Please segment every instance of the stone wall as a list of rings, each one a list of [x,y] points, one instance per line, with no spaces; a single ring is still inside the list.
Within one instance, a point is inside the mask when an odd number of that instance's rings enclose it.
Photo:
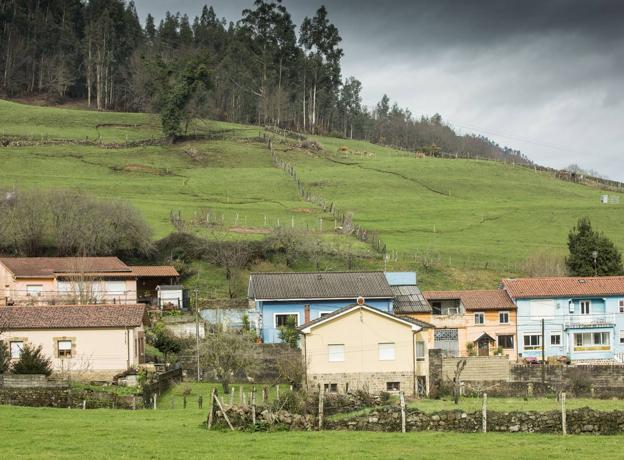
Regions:
[[[0,405],[11,405],[37,407],[80,408],[92,409],[97,408],[138,409],[143,408],[143,401],[141,397],[137,396],[120,396],[113,393],[99,392],[84,390],[77,391],[69,388],[62,389],[46,388],[12,388],[0,387]]]
[[[386,392],[396,393],[400,390],[411,396],[413,392],[414,380],[413,372],[378,372],[374,373],[343,373],[321,374],[309,374],[307,384],[309,389],[313,391],[318,389],[319,383],[324,389],[324,385],[337,384],[337,392],[344,393],[359,390],[363,390],[372,393]],[[399,390],[388,390],[388,382],[399,382]]]
[[[318,430],[318,418],[313,415],[299,415],[282,410],[276,411],[261,407],[256,408],[256,425],[252,425],[252,409],[248,406],[227,408],[226,413],[236,430]],[[426,413],[413,409],[406,409],[406,431],[440,431],[474,433],[482,431],[483,421],[482,412],[465,412],[460,410]],[[487,432],[562,433],[562,420],[560,411],[540,412],[496,412],[492,411],[487,414]],[[385,406],[372,410],[366,414],[342,419],[325,418],[323,428],[327,430],[335,430],[397,432],[401,432],[401,412],[398,406]],[[586,408],[567,411],[567,433],[572,434],[596,434],[607,435],[624,433],[624,411],[600,412]],[[216,411],[213,426],[220,429],[227,429],[227,425],[221,411]]]
[[[466,365],[461,375],[461,381],[502,380],[510,380],[510,360],[505,356],[486,356],[482,357],[450,358],[443,358],[442,369],[443,379],[452,381],[457,364],[460,360],[466,360]]]

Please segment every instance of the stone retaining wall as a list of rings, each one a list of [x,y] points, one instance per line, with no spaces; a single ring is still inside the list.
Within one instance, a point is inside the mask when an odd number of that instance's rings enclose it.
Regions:
[[[510,360],[505,356],[488,356],[486,357],[446,358],[443,358],[442,371],[444,380],[452,380],[456,369],[457,363],[462,360],[466,360],[466,365],[461,375],[461,381],[468,381],[495,380],[510,380]]]
[[[319,384],[323,387],[326,385],[336,384],[338,392],[344,393],[351,392],[358,390],[363,390],[371,393],[388,392],[392,393],[400,390],[409,395],[413,394],[414,376],[411,372],[377,372],[373,373],[343,373],[321,374],[308,374],[308,388],[312,391],[316,390]],[[400,386],[399,390],[389,391],[387,386],[388,382],[398,382]]]
[[[82,409],[84,403],[86,409],[103,408],[130,409],[138,409],[143,408],[143,399],[139,396],[120,396],[113,393],[98,392],[83,390],[78,391],[67,388],[63,389],[43,388],[8,388],[4,387],[0,389],[0,405],[11,405],[37,407],[78,408]]]

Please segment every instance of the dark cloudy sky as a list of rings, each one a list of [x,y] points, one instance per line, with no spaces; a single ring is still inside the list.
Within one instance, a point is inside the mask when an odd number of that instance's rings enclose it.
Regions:
[[[372,107],[385,93],[417,115],[438,113],[460,132],[476,132],[520,150],[539,163],[560,168],[574,162],[614,179],[624,180],[624,1],[614,0],[470,0],[401,1],[283,0],[297,24],[323,4],[327,6],[330,18],[338,27],[343,38],[343,75],[357,77],[364,85],[364,102]],[[149,12],[159,19],[167,10],[185,12],[192,18],[199,13],[204,3],[212,4],[218,16],[237,21],[241,10],[251,5],[253,0],[179,0],[172,2],[161,0],[134,0],[142,18]]]

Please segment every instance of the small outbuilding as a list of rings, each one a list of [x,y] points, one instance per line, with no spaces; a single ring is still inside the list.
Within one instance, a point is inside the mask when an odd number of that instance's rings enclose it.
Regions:
[[[160,309],[185,309],[189,307],[188,291],[181,285],[161,285],[156,287],[158,304],[157,304]]]

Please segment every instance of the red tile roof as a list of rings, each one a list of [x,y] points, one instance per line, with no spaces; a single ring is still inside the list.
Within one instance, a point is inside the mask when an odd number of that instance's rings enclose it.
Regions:
[[[98,305],[44,306],[16,306],[0,308],[0,330],[5,329],[13,330],[20,329],[56,329],[79,328],[112,328],[135,327],[143,324],[145,317],[145,305],[123,305],[102,304]]]
[[[67,273],[85,273],[89,274],[107,272],[131,272],[131,269],[117,257],[31,257],[25,258],[1,257],[0,262],[5,266],[18,278],[32,277],[39,278],[54,278],[56,274]]]
[[[135,275],[141,277],[178,277],[180,276],[175,267],[171,266],[130,266],[130,267]]]
[[[537,278],[503,279],[502,282],[504,288],[512,298],[540,298],[582,296],[624,295],[624,276],[609,276],[607,277],[551,277]]]
[[[429,301],[436,300],[450,300],[455,299],[460,300],[466,310],[501,310],[516,309],[515,305],[507,293],[504,290],[498,289],[496,290],[475,290],[453,291],[429,291],[423,292],[424,297]]]

